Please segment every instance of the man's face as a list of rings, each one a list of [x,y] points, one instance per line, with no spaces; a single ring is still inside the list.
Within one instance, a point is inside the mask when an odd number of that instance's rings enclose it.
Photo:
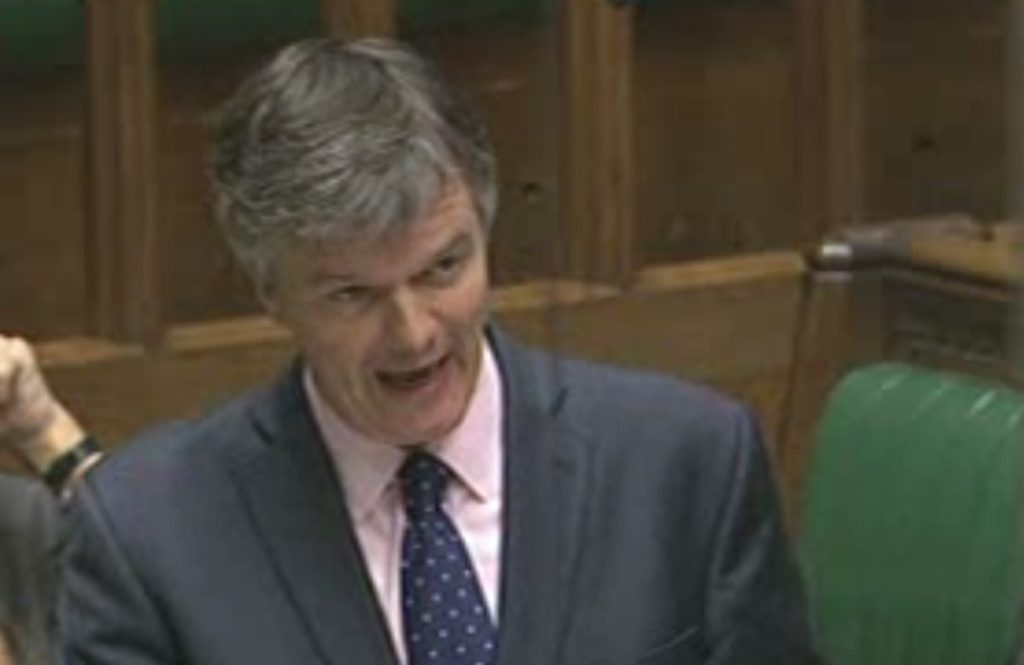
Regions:
[[[325,240],[300,243],[282,252],[274,285],[265,296],[271,312],[293,331],[323,395],[347,424],[368,437],[392,445],[414,445],[446,435],[460,422],[475,386],[480,364],[488,284],[485,235],[465,188],[451,187],[430,213],[403,231],[371,242]]]

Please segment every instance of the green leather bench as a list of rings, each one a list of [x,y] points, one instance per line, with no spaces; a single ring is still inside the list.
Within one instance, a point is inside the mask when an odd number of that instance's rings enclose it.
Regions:
[[[815,627],[828,661],[836,665],[1007,665],[1020,642],[1023,565],[1022,552],[1022,450],[1024,446],[1024,398],[1019,392],[970,378],[894,364],[878,364],[855,370],[832,392],[823,417],[806,490],[799,546]]]

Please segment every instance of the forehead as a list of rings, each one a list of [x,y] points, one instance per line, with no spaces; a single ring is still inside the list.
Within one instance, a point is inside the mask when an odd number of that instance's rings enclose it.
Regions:
[[[404,276],[409,272],[423,269],[436,255],[461,238],[482,240],[483,231],[471,199],[464,187],[451,187],[438,201],[427,214],[395,230],[374,236],[329,236],[325,238],[300,241],[285,250],[281,268],[305,280],[334,279],[349,279],[363,281],[383,281]]]

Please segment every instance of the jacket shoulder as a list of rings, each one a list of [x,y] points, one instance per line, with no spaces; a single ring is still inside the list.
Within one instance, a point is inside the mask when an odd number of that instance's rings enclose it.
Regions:
[[[185,483],[194,483],[210,470],[213,461],[229,453],[232,448],[246,443],[259,434],[252,417],[252,410],[268,398],[268,388],[261,388],[239,396],[194,418],[167,422],[156,425],[118,445],[87,475],[88,484],[100,494],[129,501],[144,501],[146,497]]]
[[[563,374],[565,383],[571,394],[575,394],[581,407],[597,408],[620,417],[651,420],[667,425],[688,423],[692,425],[702,422],[731,422],[748,416],[748,408],[737,400],[705,385],[659,372],[642,369],[635,369],[577,360],[564,361]]]

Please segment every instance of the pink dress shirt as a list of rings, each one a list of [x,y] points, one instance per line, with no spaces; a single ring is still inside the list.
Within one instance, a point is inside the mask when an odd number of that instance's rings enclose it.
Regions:
[[[400,569],[401,544],[405,521],[396,474],[406,454],[404,449],[375,442],[351,429],[325,401],[307,368],[304,384],[313,412],[344,492],[356,534],[395,648],[401,662],[406,662],[401,609]],[[445,506],[466,544],[491,615],[496,621],[500,569],[503,460],[501,427],[502,419],[502,389],[498,366],[489,347],[484,344],[481,371],[463,420],[448,436],[429,445],[429,449],[452,469],[455,475],[445,498]]]

